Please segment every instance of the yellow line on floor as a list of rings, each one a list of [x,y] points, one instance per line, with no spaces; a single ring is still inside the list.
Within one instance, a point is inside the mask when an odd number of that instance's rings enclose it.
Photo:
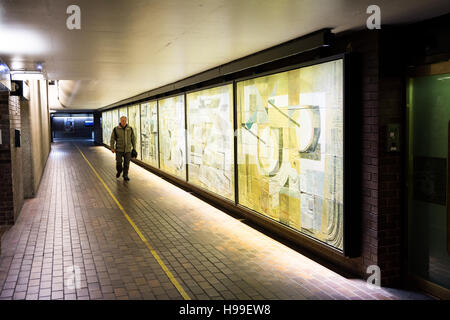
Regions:
[[[189,296],[184,290],[167,267],[148,241],[136,225],[131,219],[123,207],[108,187],[95,169],[77,145],[75,145],[78,150],[84,159],[100,181],[113,199],[127,220],[131,225],[157,261],[168,277],[173,284],[185,300],[192,300]]]

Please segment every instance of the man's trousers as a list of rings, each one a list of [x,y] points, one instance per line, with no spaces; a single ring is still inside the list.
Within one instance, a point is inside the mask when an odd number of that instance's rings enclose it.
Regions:
[[[131,156],[131,152],[116,152],[116,169],[119,174],[123,171],[123,177],[128,177],[129,163],[130,165]],[[123,168],[122,165],[122,161],[123,163]]]

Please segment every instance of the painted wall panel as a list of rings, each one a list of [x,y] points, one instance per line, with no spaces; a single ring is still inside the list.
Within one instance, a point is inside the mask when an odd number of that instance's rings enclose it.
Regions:
[[[179,95],[174,97],[158,100],[159,110],[159,132],[160,154],[160,168],[168,173],[172,174],[182,179],[186,180],[186,147],[184,97],[184,95]]]
[[[136,150],[138,153],[138,159],[141,159],[141,144],[140,123],[140,114],[139,105],[136,105],[128,107],[128,123],[133,129],[134,133],[136,137]]]
[[[342,59],[271,75],[243,81],[237,83],[237,99],[239,203],[271,218],[339,249],[343,249],[343,62]]]
[[[109,146],[110,142],[110,139],[113,127],[112,116],[112,112],[111,110],[102,113],[102,119],[103,139],[103,143]]]
[[[189,182],[229,199],[234,201],[234,168],[233,125],[233,87],[231,83],[229,85],[208,89],[187,94],[187,135],[188,146],[187,150],[188,164],[188,178]]]
[[[142,160],[147,163],[155,167],[159,167],[158,140],[158,120],[157,101],[152,101],[142,104],[141,105],[141,129],[142,151]]]
[[[111,110],[111,134],[113,129],[113,128],[119,125],[119,116],[118,109],[115,109]]]
[[[119,115],[119,120],[120,122],[120,117],[125,116],[128,118],[128,108],[126,107],[122,107],[118,109]]]

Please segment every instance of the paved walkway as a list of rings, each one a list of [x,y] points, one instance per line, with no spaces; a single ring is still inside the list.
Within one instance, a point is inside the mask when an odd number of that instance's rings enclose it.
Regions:
[[[52,143],[52,149],[37,196],[26,201],[18,221],[3,237],[0,261],[0,299],[184,299],[175,283],[192,299],[423,299],[428,297],[417,293],[390,289],[368,289],[363,280],[346,279],[302,255],[136,165],[130,164],[130,182],[115,178],[114,155],[104,148],[77,141]],[[154,250],[153,254],[126,218],[104,186],[86,162],[74,144],[78,145],[149,244]]]

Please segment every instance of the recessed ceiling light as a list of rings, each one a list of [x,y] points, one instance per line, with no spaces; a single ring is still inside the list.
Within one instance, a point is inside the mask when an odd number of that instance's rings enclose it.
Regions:
[[[24,69],[24,63],[21,61],[12,61],[11,64],[11,69],[14,70],[20,70]]]
[[[45,78],[43,74],[44,73],[33,71],[11,71],[11,79],[14,80],[44,80]]]

